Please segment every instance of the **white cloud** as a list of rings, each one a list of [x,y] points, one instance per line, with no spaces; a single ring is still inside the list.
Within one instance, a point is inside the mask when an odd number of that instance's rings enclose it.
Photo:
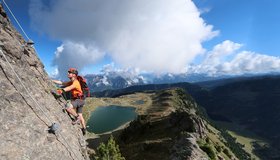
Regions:
[[[209,52],[206,58],[202,63],[202,65],[208,65],[206,64],[213,65],[217,65],[223,61],[226,56],[230,55],[240,48],[243,45],[236,43],[232,42],[232,41],[227,40],[223,42],[222,43],[215,46],[214,46],[213,50]]]
[[[241,48],[242,44],[235,43],[231,41],[227,40],[215,46],[212,51],[208,52],[208,53],[205,59],[202,63],[198,65],[188,66],[187,71],[189,73],[201,73],[210,75],[214,76],[223,75],[232,75],[253,74],[257,74],[273,72],[280,72],[280,58],[278,57],[270,56],[262,54],[249,51],[242,51],[236,52]],[[230,56],[233,58],[229,59],[229,57]]]
[[[58,47],[55,53],[55,57],[53,61],[53,64],[57,66],[57,72],[58,78],[66,78],[65,74],[67,74],[67,70],[70,68],[75,68],[79,70],[77,71],[81,71],[85,66],[98,61],[103,58],[104,54],[104,53],[99,51],[94,47],[92,47],[92,45],[87,46],[84,44],[74,43],[70,41],[67,41],[62,45]]]
[[[140,71],[139,69],[135,69],[133,68],[129,69],[127,68],[125,69],[117,68],[113,62],[112,64],[110,64],[104,65],[101,71],[101,72],[103,75],[107,75],[111,77],[115,77],[120,76],[124,78],[130,79],[134,79],[135,77],[139,77]]]
[[[166,72],[178,73],[183,71],[184,67],[194,59],[198,55],[205,51],[202,46],[201,43],[217,35],[219,31],[213,31],[213,26],[206,24],[202,18],[200,18],[200,14],[197,8],[191,0],[120,0],[116,1],[108,0],[87,0],[83,1],[71,0],[57,0],[48,2],[41,0],[31,0],[30,11],[31,18],[33,25],[39,30],[46,33],[51,36],[64,42],[63,46],[66,47],[70,40],[73,45],[77,43],[78,46],[75,45],[75,53],[70,49],[64,49],[62,54],[55,58],[55,64],[59,66],[59,72],[68,62],[66,60],[92,54],[96,54],[91,56],[99,58],[106,53],[117,64],[125,68],[136,68],[147,71],[152,71],[157,73]],[[89,53],[85,54],[85,52],[78,50],[79,46],[84,46]],[[89,58],[87,64],[97,62],[94,58]]]
[[[256,73],[256,74],[260,73],[279,72],[280,72],[280,58],[278,57],[270,56],[256,53],[248,51],[243,51],[239,53],[226,65],[230,66],[231,70],[226,72],[238,74],[243,73],[241,74],[248,73]]]
[[[54,68],[52,72],[50,73],[50,77],[53,78],[58,78],[59,77],[59,73],[58,68]]]

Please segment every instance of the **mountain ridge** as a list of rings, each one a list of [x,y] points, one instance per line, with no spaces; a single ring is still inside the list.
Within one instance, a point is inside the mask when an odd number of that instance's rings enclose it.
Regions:
[[[86,109],[86,113],[92,111],[89,106],[103,106],[116,105],[125,107],[130,106],[135,106],[139,117],[124,128],[124,129],[113,131],[113,134],[119,144],[122,155],[127,159],[131,159],[135,160],[140,159],[205,159],[237,159],[234,152],[233,154],[230,149],[239,148],[238,155],[242,159],[249,159],[250,155],[242,151],[241,145],[236,144],[233,139],[230,143],[223,139],[220,132],[215,129],[202,118],[199,107],[195,102],[193,98],[183,90],[178,88],[172,88],[174,89],[161,90],[153,92],[128,94],[112,98],[91,98],[87,100],[89,105]],[[94,147],[97,140],[93,138],[88,138],[89,146]],[[99,135],[102,142],[112,133],[108,133]],[[139,104],[138,102],[142,100]]]
[[[280,78],[277,74],[272,76],[261,76],[249,78],[233,79],[226,80],[226,82],[221,81],[205,82],[202,87],[198,84],[183,83],[167,84],[152,84],[140,86],[134,86],[119,90],[111,90],[94,93],[96,97],[116,97],[133,93],[141,92],[148,93],[153,92],[153,90],[157,90],[178,87],[182,88],[192,95],[196,102],[201,106],[205,108],[210,118],[216,121],[220,121],[237,124],[246,130],[248,130],[256,134],[260,137],[265,138],[270,145],[259,146],[259,144],[254,144],[256,154],[263,159],[275,159],[275,157],[279,157],[279,148],[277,144],[279,143],[279,132],[277,126],[278,126],[279,118],[278,112],[280,104],[279,102],[280,90],[279,88]]]
[[[201,86],[209,88],[210,87],[212,88],[223,83],[228,83],[236,81],[244,80],[249,79],[256,79],[264,77],[275,77],[279,76],[279,73],[255,74],[233,75],[228,75],[210,76],[206,74],[193,73],[171,74],[172,73],[167,74],[155,75],[151,73],[141,74],[137,74],[133,72],[124,70],[115,70],[111,69],[107,70],[105,69],[102,73],[96,74],[89,74],[85,75],[86,79],[88,80],[91,92],[99,92],[109,90],[121,89],[137,85],[160,84],[167,84],[182,83],[186,82],[194,84],[198,84]]]

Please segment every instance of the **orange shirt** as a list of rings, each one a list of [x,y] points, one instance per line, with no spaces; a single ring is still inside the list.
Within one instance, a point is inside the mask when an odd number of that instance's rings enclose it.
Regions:
[[[71,94],[72,98],[76,98],[77,96],[81,96],[82,94],[82,90],[80,84],[78,80],[75,80],[71,83],[73,84],[69,83],[71,84],[69,85],[74,85],[75,87],[75,88],[71,90]]]

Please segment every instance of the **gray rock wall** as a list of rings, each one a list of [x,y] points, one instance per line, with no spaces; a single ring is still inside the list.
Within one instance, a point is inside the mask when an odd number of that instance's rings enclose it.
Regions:
[[[28,46],[23,38],[14,28],[11,24],[2,6],[0,6],[0,86],[1,90],[0,95],[0,159],[3,160],[9,159],[14,160],[22,160],[29,159],[33,160],[40,159],[64,160],[73,159],[77,160],[86,159],[83,155],[85,152],[83,144],[83,138],[79,126],[71,126],[71,121],[68,115],[62,111],[64,101],[58,101],[50,94],[50,90],[55,88],[44,69],[43,65],[36,54],[32,46]],[[55,122],[60,125],[60,130],[57,135],[48,133],[48,127]]]

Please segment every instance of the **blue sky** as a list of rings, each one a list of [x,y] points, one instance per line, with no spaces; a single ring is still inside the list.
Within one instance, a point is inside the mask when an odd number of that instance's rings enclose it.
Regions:
[[[170,73],[205,73],[214,75],[256,73],[280,72],[280,61],[279,56],[280,48],[278,44],[279,40],[280,16],[280,1],[272,0],[249,0],[245,1],[239,0],[173,0],[156,0],[152,1],[144,0],[121,0],[117,1],[103,0],[81,1],[67,0],[5,0],[15,15],[27,34],[34,42],[40,58],[44,64],[46,70],[50,75],[55,73],[62,76],[66,69],[73,66],[79,69],[83,74],[100,72],[103,66],[108,64],[118,69],[131,70],[135,72]]]
[[[220,1],[214,0],[194,0],[195,4],[200,8],[207,8],[211,10],[206,13],[201,15],[206,22],[207,23],[213,24],[215,28],[221,31],[221,35],[215,38],[209,42],[211,48],[214,42],[218,43],[224,39],[228,39],[232,41],[244,44],[247,49],[257,52],[277,56],[279,56],[280,51],[280,47],[277,46],[277,43],[280,39],[279,33],[280,23],[278,20],[280,19],[280,13],[279,9],[280,5],[280,1],[272,0],[248,0],[244,1],[240,0],[224,0]]]

